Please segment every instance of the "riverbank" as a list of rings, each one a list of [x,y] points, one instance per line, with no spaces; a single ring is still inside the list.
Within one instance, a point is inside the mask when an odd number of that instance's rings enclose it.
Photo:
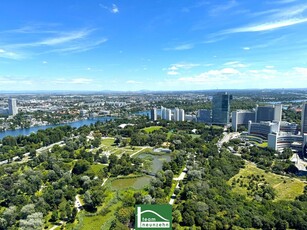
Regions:
[[[85,125],[88,125],[96,123],[98,121],[104,122],[107,121],[112,120],[116,117],[107,117],[103,116],[105,117],[97,117],[81,120],[65,123],[64,123],[53,125],[34,126],[29,128],[25,128],[12,130],[8,130],[0,132],[0,139],[2,139],[7,136],[15,136],[24,135],[26,136],[32,134],[30,133],[35,133],[39,130],[44,130],[48,128],[51,128],[60,126],[69,125],[72,127],[78,128]]]

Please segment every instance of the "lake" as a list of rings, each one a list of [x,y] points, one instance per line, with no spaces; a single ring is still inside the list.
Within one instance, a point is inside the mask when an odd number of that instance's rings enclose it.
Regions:
[[[12,130],[8,130],[6,131],[0,132],[0,139],[1,139],[7,136],[13,136],[26,135],[30,135],[31,133],[35,133],[39,130],[44,130],[48,128],[56,127],[58,126],[69,125],[72,127],[78,128],[85,125],[88,125],[96,123],[98,121],[104,122],[107,121],[114,119],[113,117],[94,117],[96,118],[92,118],[84,120],[83,120],[67,123],[54,125],[36,126],[28,128]]]

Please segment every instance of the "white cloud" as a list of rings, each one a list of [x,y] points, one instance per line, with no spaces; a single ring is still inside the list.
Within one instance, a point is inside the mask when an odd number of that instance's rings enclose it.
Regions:
[[[243,50],[250,50],[250,47],[243,47]]]
[[[0,49],[0,58],[4,58],[11,59],[15,60],[22,59],[22,55],[18,54],[15,52],[8,51],[3,49]]]
[[[167,69],[174,71],[179,69],[178,68],[176,65],[172,65],[172,66]]]
[[[48,62],[47,61],[43,61],[42,64],[48,64]]]
[[[90,31],[82,30],[84,31],[76,31],[65,34],[62,36],[57,37],[53,38],[50,38],[37,43],[32,43],[35,45],[49,45],[47,46],[58,45],[63,43],[72,42],[70,41],[81,39],[87,36],[92,32]]]
[[[113,4],[112,5],[111,7],[101,4],[99,4],[100,7],[107,10],[112,13],[115,14],[119,13],[119,9],[117,5]]]
[[[112,13],[119,13],[119,11],[118,7],[114,4],[112,4],[112,11],[111,9]]]
[[[235,0],[230,0],[229,2],[228,0],[226,4],[217,5],[209,11],[210,14],[214,16],[218,15],[224,12],[229,10],[238,5],[237,1]]]
[[[33,84],[33,81],[24,77],[7,76],[0,76],[0,84],[1,86],[8,85],[12,85],[13,87],[19,85],[25,86],[23,85],[29,85]]]
[[[244,68],[248,66],[248,65],[240,63],[241,62],[235,61],[230,61],[232,62],[228,62],[224,63],[224,65],[233,67],[234,68]]]
[[[214,70],[210,70],[206,72],[204,72],[196,76],[192,77],[184,77],[177,79],[182,82],[199,83],[206,83],[210,82],[210,83],[214,82],[217,83],[221,83],[225,84],[225,82],[235,75],[237,76],[241,75],[241,72],[233,68],[222,68],[224,69]]]
[[[180,72],[172,71],[168,71],[167,74],[170,75],[178,75],[179,73]]]
[[[227,30],[221,33],[234,33],[253,32],[258,32],[272,30],[290,26],[307,22],[307,18],[290,18],[292,19],[288,19],[271,22],[259,24],[257,25],[252,25],[244,27],[235,28]]]
[[[142,82],[133,80],[129,80],[125,82],[128,84],[142,84]]]
[[[170,67],[163,69],[168,71],[167,74],[170,75],[176,75],[181,74],[179,73],[183,70],[188,70],[192,68],[200,66],[200,64],[192,63],[185,63],[184,62],[180,63],[172,64]]]
[[[297,67],[293,68],[294,71],[299,74],[304,75],[307,77],[307,68]]]
[[[2,57],[14,59],[18,59],[33,55],[34,54],[58,53],[62,53],[83,52],[94,48],[104,43],[109,39],[106,38],[94,39],[90,37],[94,29],[81,29],[81,30],[66,32],[56,32],[53,37],[49,37],[49,38],[44,35],[39,35],[42,37],[40,41],[36,41],[21,43],[12,43],[2,44],[3,49],[0,49],[0,57]],[[14,50],[9,52],[6,50]]]
[[[100,40],[99,40],[95,42],[84,42],[76,44],[73,44],[66,47],[58,48],[50,50],[47,52],[45,53],[73,53],[84,52],[92,49],[99,46],[100,45],[108,41],[109,40],[105,38]]]
[[[303,5],[297,5],[284,9],[286,8],[283,8],[279,10],[274,14],[271,16],[275,17],[280,18],[278,17],[289,18],[294,17],[300,15],[307,9],[307,5],[305,4]]]
[[[194,44],[190,43],[186,44],[185,44],[177,46],[170,48],[166,48],[163,50],[174,50],[176,51],[189,50],[194,48]]]
[[[76,79],[72,79],[71,82],[73,84],[88,84],[92,82],[94,80],[87,78],[74,78]]]
[[[86,78],[75,78],[69,79],[63,78],[59,78],[53,81],[52,82],[52,83],[59,84],[88,84],[94,81],[92,80],[94,79]]]
[[[286,4],[298,1],[296,0],[280,0],[271,2],[268,3],[279,4]]]

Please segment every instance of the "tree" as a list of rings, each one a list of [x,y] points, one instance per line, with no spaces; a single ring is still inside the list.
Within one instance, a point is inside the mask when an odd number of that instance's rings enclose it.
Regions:
[[[127,225],[127,224],[132,216],[133,216],[134,212],[134,208],[132,207],[123,207],[119,209],[115,214],[118,220],[123,224]]]
[[[58,219],[58,211],[56,210],[55,209],[52,213],[50,220],[52,222],[56,222]]]
[[[87,170],[89,169],[90,163],[88,161],[84,160],[80,160],[76,162],[72,171],[72,173],[77,174],[77,175],[81,174]]]
[[[20,212],[21,216],[22,219],[26,219],[29,214],[35,213],[35,205],[33,204],[29,204],[27,205],[26,205],[22,207]]]
[[[95,208],[103,202],[105,196],[104,191],[100,186],[98,186],[86,191],[84,195],[84,199],[85,205],[89,207],[90,208]]]
[[[175,210],[172,215],[173,217],[173,222],[178,223],[180,223],[182,220],[182,216],[180,211],[179,210]]]
[[[77,213],[78,213],[77,208],[74,207],[72,210],[71,216],[69,217],[68,221],[72,223],[73,221],[74,223]]]
[[[172,186],[172,182],[174,173],[170,170],[166,170],[164,174],[165,176],[165,186],[171,187]]]
[[[26,220],[20,220],[20,229],[23,230],[41,230],[43,226],[43,214],[39,212],[28,215]]]
[[[3,213],[3,216],[6,221],[7,221],[7,225],[9,226],[13,226],[15,224],[17,215],[17,207],[15,206],[10,206],[10,207],[6,209]]]
[[[100,146],[101,142],[101,138],[97,137],[96,136],[92,142],[93,147],[98,148]]]
[[[4,218],[0,218],[0,230],[6,230],[7,228],[7,222]]]

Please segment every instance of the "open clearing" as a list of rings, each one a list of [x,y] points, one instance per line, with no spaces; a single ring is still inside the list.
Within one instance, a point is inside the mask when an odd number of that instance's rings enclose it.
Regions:
[[[134,155],[134,154],[143,152],[150,151],[153,149],[149,147],[144,147],[140,146],[136,147],[137,146],[132,147],[127,145],[126,147],[120,147],[114,144],[115,139],[113,138],[105,138],[104,140],[103,138],[99,148],[108,155],[112,154],[121,155],[125,153],[129,154],[130,155]],[[93,151],[98,151],[96,150],[95,150]]]
[[[143,128],[143,129],[146,133],[150,133],[156,130],[158,130],[162,128],[162,126],[151,126],[149,127]]]
[[[249,180],[247,177],[253,174],[256,176],[258,175],[262,177],[262,174],[266,182],[268,182],[270,186],[274,188],[276,195],[274,201],[283,200],[293,200],[299,195],[303,194],[305,183],[298,179],[294,178],[290,178],[286,176],[278,175],[270,172],[266,173],[264,170],[257,168],[254,164],[246,162],[245,168],[241,169],[239,173],[233,177],[227,182],[231,185],[231,182],[235,179],[239,179],[243,180],[244,184],[248,184]],[[247,195],[247,187],[240,187],[238,182],[233,189],[234,192],[241,194],[243,194],[249,198],[251,197]]]

